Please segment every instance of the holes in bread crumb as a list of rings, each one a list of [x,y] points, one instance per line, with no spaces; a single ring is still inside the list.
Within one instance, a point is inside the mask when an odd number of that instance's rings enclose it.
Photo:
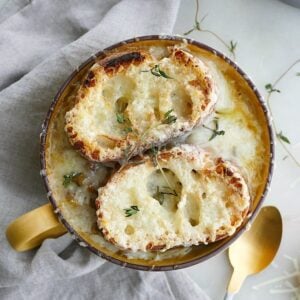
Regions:
[[[225,231],[226,229],[224,225],[223,225],[217,230],[220,231]]]
[[[186,199],[185,212],[191,226],[196,226],[199,224],[200,214],[200,200],[198,195],[196,194],[192,194],[188,193],[186,196]]]
[[[130,99],[132,94],[136,87],[136,84],[133,79],[126,76],[122,74],[119,74],[109,78],[108,80],[103,80],[105,81],[101,84],[102,90],[102,94],[106,101],[112,102],[113,100],[114,102],[118,99],[122,97],[126,97],[126,98]]]
[[[128,111],[127,109],[129,101],[130,100],[126,97],[121,97],[116,101],[115,105],[116,113],[116,118],[118,125],[118,126],[122,133],[122,135],[126,135],[134,130],[132,128],[132,123],[129,117]]]
[[[196,220],[191,218],[190,217],[189,222],[193,227],[198,225],[199,224],[199,220]]]
[[[158,107],[154,107],[154,115],[156,120],[160,120],[161,119],[160,114],[159,108]]]
[[[124,231],[127,235],[131,235],[134,234],[135,230],[133,226],[129,225],[127,225]]]
[[[128,105],[128,101],[129,101],[127,97],[121,97],[119,98],[118,98],[115,104],[116,108],[116,112],[119,113],[124,113],[124,112],[126,109]]]
[[[177,116],[187,118],[192,114],[193,107],[193,103],[191,98],[184,88],[179,87],[174,90],[171,94],[171,101],[173,104],[173,109]]]
[[[105,135],[98,135],[97,137],[97,141],[98,145],[104,148],[108,148],[112,149],[115,148],[118,141],[119,140],[117,140]]]
[[[169,169],[163,167],[163,173],[159,170],[154,171],[148,178],[147,187],[151,197],[158,201],[161,206],[165,209],[171,212],[176,212],[178,202],[180,201],[182,188],[182,184],[179,180],[175,173]]]

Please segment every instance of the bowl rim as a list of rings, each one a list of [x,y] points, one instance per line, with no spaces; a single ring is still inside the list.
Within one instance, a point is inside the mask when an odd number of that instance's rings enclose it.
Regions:
[[[80,246],[86,247],[95,254],[113,263],[121,266],[143,271],[167,271],[189,267],[204,261],[214,256],[228,248],[247,228],[259,211],[265,199],[270,186],[274,167],[274,134],[271,122],[271,117],[266,104],[262,96],[251,79],[246,74],[237,64],[221,52],[207,45],[189,38],[180,36],[164,35],[147,35],[124,40],[114,44],[96,53],[83,62],[78,68],[71,73],[59,89],[51,103],[45,119],[42,125],[42,130],[40,136],[40,158],[41,174],[46,190],[48,199],[52,205],[55,213],[60,221]],[[76,232],[76,231],[65,218],[57,205],[52,193],[46,172],[46,143],[51,116],[61,95],[72,80],[83,68],[100,57],[105,55],[106,52],[121,46],[141,41],[150,41],[152,40],[166,40],[184,42],[195,46],[210,52],[219,57],[235,69],[241,75],[255,95],[263,111],[267,123],[270,140],[270,158],[268,175],[263,192],[257,206],[249,216],[247,220],[229,240],[215,249],[211,252],[206,254],[199,258],[192,259],[184,263],[159,266],[148,266],[126,262],[108,255],[102,252],[93,246]]]

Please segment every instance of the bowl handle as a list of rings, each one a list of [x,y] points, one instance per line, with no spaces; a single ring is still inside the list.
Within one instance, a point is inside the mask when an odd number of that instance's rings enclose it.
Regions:
[[[32,249],[40,245],[45,239],[50,238],[55,238],[60,236],[67,232],[66,228],[60,223],[56,215],[54,214],[52,205],[48,203],[23,215],[19,217],[11,223],[7,228],[6,233],[6,237],[10,244],[15,250],[20,252]]]

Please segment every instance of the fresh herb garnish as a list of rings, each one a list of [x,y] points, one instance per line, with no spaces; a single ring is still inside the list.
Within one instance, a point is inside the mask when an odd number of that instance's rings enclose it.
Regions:
[[[127,133],[133,132],[133,129],[130,127],[126,127],[125,129],[124,127],[124,132]]]
[[[158,77],[162,77],[168,79],[175,79],[165,73],[163,70],[161,70],[159,65],[155,65],[155,66],[150,69],[151,70],[145,70],[141,72],[151,72],[151,74]]]
[[[158,147],[156,147],[152,145],[151,149],[150,150],[151,159],[153,163],[153,164],[156,168],[157,164],[157,161]]]
[[[266,84],[265,87],[265,88],[269,94],[273,93],[274,92],[280,93],[281,91],[279,89],[275,89],[272,84],[268,83],[270,84]]]
[[[150,70],[152,75],[159,77],[163,77],[167,79],[174,79],[168,75],[163,71],[160,69],[159,65],[156,65]]]
[[[117,113],[116,116],[117,122],[121,124],[123,124],[125,121],[126,120],[124,114],[122,113]]]
[[[205,128],[211,131],[212,133],[211,138],[210,136],[209,141],[213,140],[216,136],[220,136],[225,134],[225,131],[223,130],[219,130],[219,125],[218,120],[216,117],[213,121],[215,125],[215,129],[210,128],[204,125],[202,126]]]
[[[72,172],[63,176],[64,180],[63,181],[63,186],[66,187],[78,177],[82,175],[82,173],[80,172]]]
[[[209,34],[216,38],[217,40],[225,46],[232,55],[235,60],[235,51],[237,46],[237,42],[233,42],[231,39],[230,43],[228,43],[221,38],[218,34],[211,30],[205,29],[202,28],[202,24],[207,15],[205,15],[199,22],[198,12],[199,14],[199,1],[197,0],[195,0],[196,4],[196,11],[194,19],[194,24],[192,28],[183,34],[184,35],[188,35],[192,33],[194,31],[204,32]]]
[[[128,217],[129,217],[135,214],[139,211],[138,206],[130,206],[130,208],[126,209],[124,209],[125,213],[125,216]]]
[[[177,118],[176,116],[170,114],[173,112],[173,109],[172,109],[168,111],[164,114],[163,124],[171,124],[176,122]]]
[[[236,47],[237,47],[237,42],[234,42],[231,40],[229,45],[228,50],[234,55]]]
[[[289,139],[285,136],[283,134],[281,130],[280,132],[276,134],[277,137],[286,143],[290,144],[290,143]]]
[[[266,97],[266,102],[271,116],[271,120],[275,133],[276,131],[276,136],[279,142],[287,154],[294,162],[299,168],[300,166],[300,161],[295,157],[286,144],[290,144],[290,142],[288,138],[282,134],[282,132],[277,129],[277,125],[274,118],[271,105],[270,102],[271,97],[273,92],[281,92],[276,88],[278,85],[282,80],[290,71],[294,66],[300,63],[300,59],[298,59],[292,63],[272,84],[268,83],[265,87],[268,93]],[[296,75],[296,76],[300,76],[300,72],[299,71]]]
[[[131,126],[130,127],[131,123],[130,120],[128,118],[127,119],[123,113],[116,113],[116,118],[118,123],[124,125],[122,126],[127,126],[123,128],[123,131],[127,134],[131,132],[133,132],[133,130]]]
[[[161,206],[162,205],[163,205],[165,199],[165,195],[178,196],[178,195],[175,190],[171,189],[172,188],[165,186],[161,188],[163,188],[168,190],[169,191],[164,191],[160,190],[160,188],[158,185],[156,188],[156,193],[154,194],[154,198],[158,200]]]

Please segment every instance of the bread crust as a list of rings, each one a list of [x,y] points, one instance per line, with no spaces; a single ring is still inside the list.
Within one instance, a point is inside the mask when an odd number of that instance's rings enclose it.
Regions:
[[[110,55],[92,66],[77,93],[75,106],[65,114],[65,130],[73,147],[89,160],[96,162],[103,162],[126,159],[128,152],[133,156],[148,149],[153,145],[159,145],[181,135],[202,123],[207,116],[212,112],[217,100],[217,88],[208,68],[201,60],[182,49],[175,46],[168,49],[169,55],[158,60],[148,52],[137,50]],[[115,119],[118,112],[118,100],[126,98],[126,108],[121,113],[124,117],[122,125]],[[166,78],[162,76],[153,75],[153,70],[156,66],[171,78]],[[166,122],[166,114],[171,111],[170,115],[176,118],[175,122]],[[109,95],[105,96],[107,89]]]
[[[240,173],[237,167],[219,157],[215,158],[201,148],[190,145],[182,145],[168,150],[158,152],[155,165],[153,157],[146,155],[115,174],[111,177],[106,186],[99,189],[96,202],[98,225],[106,239],[120,248],[135,251],[162,251],[179,246],[188,246],[211,243],[222,239],[234,234],[246,218],[251,202],[248,187],[245,180]],[[156,180],[161,174],[161,169],[176,174],[168,177],[173,189],[165,189],[167,196],[162,204],[151,193],[151,180],[157,184],[161,184]],[[125,210],[133,205],[137,206],[139,211],[126,218]],[[174,183],[177,179],[181,183],[181,187]],[[168,205],[175,200],[175,207]]]

